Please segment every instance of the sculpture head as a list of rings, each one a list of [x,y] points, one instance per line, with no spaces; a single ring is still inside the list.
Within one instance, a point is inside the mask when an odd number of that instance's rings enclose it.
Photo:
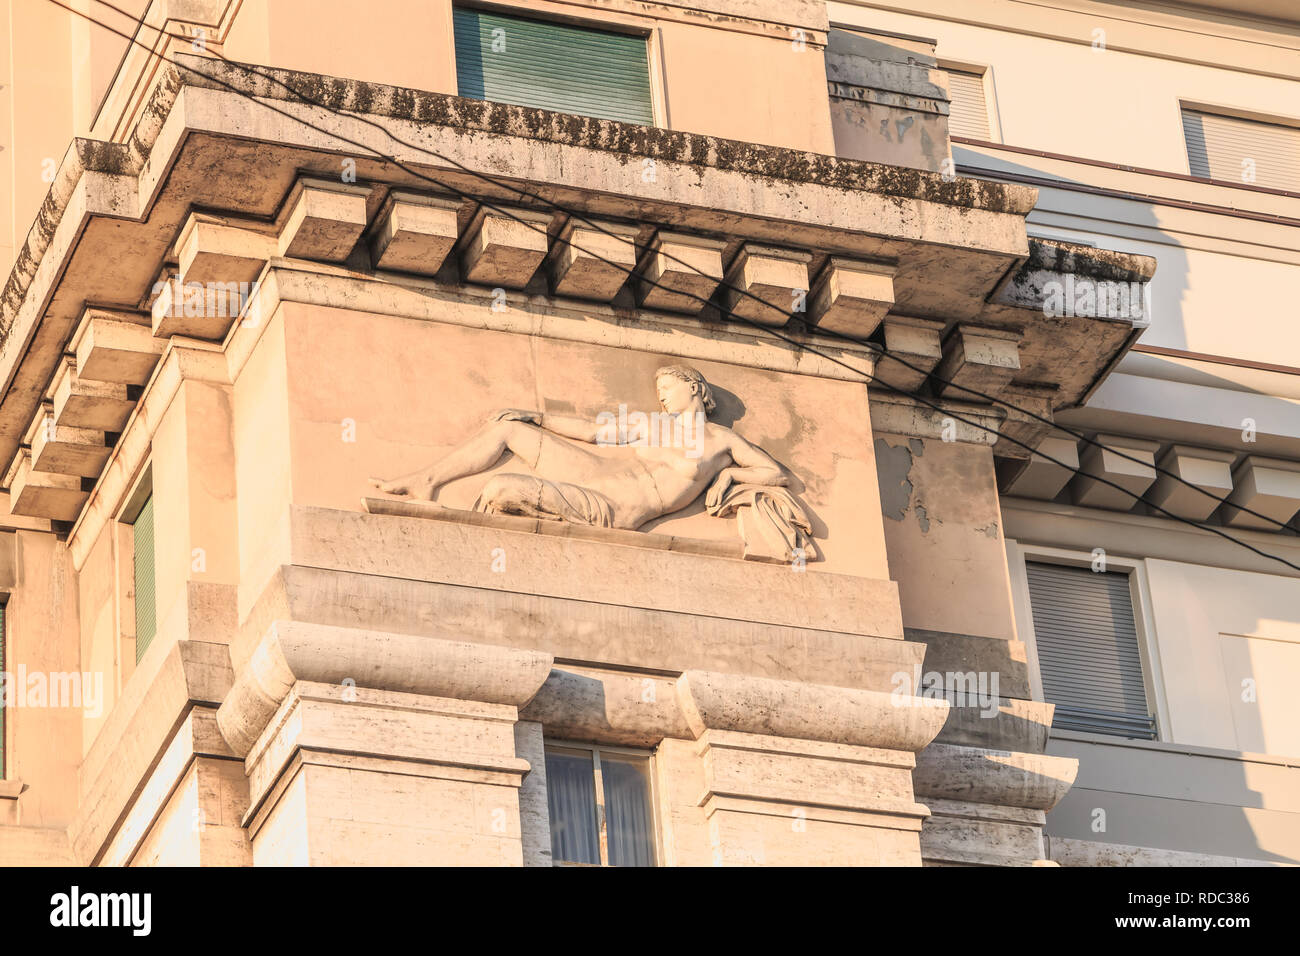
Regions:
[[[671,414],[679,414],[688,410],[693,397],[698,397],[706,415],[711,414],[717,406],[709,384],[696,369],[683,365],[672,365],[659,368],[655,376],[658,398],[663,409]]]

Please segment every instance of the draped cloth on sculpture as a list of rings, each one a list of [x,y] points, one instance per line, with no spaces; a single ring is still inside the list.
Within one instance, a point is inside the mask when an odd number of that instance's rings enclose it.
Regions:
[[[554,481],[524,474],[498,474],[489,480],[473,506],[473,510],[489,514],[504,514],[563,521],[605,528],[613,528],[613,506],[609,499],[598,492],[571,483]]]
[[[817,555],[811,532],[811,522],[802,505],[784,487],[754,484],[733,484],[728,477],[713,484],[706,494],[706,511],[712,516],[727,517],[738,514],[738,523],[747,557],[783,562],[799,559],[812,562]]]

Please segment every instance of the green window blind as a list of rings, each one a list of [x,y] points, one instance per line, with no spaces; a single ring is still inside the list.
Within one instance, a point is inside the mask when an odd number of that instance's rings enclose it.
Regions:
[[[156,632],[155,554],[154,511],[153,500],[151,494],[141,509],[134,523],[134,568],[136,659],[137,664],[146,652]]]
[[[454,25],[459,96],[468,97],[644,125],[653,125],[646,38],[471,9],[454,9]]]

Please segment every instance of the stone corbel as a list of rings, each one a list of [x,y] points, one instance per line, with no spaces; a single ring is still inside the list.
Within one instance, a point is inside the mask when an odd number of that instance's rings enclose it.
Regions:
[[[677,683],[678,700],[693,737],[701,738],[708,729],[855,745],[916,753],[937,736],[948,715],[947,701],[904,697],[882,692],[695,670],[685,672]]]

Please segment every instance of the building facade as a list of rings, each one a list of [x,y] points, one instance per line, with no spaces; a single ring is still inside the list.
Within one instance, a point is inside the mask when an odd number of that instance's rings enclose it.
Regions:
[[[1300,269],[1300,24],[1282,3],[876,3],[386,2],[364,13],[334,0],[142,0],[126,8],[9,1],[5,71],[6,282],[0,319],[4,720],[0,769],[0,863],[100,865],[1074,865],[1284,863],[1300,861],[1300,717],[1286,690],[1300,675],[1300,422],[1293,296]]]

